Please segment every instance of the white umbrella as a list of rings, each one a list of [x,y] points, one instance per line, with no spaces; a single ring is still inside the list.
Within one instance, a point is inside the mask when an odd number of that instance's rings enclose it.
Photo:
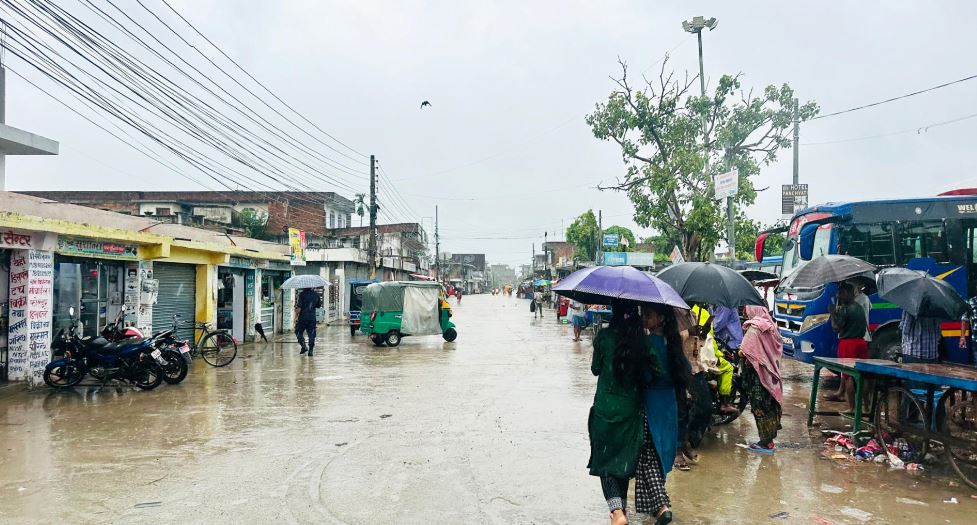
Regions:
[[[321,288],[330,286],[330,282],[318,275],[297,275],[287,279],[280,288],[285,289]]]

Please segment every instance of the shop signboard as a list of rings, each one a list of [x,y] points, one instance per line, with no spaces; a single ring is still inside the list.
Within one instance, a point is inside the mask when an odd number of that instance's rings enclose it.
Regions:
[[[4,229],[0,231],[0,248],[15,249],[31,249],[47,251],[51,249],[57,234],[44,232],[31,232],[12,229]]]
[[[61,236],[58,240],[56,252],[62,255],[92,257],[106,259],[133,260],[137,260],[137,246],[132,244],[97,241],[99,240],[81,239]]]
[[[231,267],[238,268],[253,269],[258,267],[257,262],[253,259],[237,256],[229,256],[229,262],[225,264],[221,264],[221,266]]]
[[[290,263],[294,266],[306,266],[306,240],[304,231],[296,228],[288,228],[288,232],[290,252]]]

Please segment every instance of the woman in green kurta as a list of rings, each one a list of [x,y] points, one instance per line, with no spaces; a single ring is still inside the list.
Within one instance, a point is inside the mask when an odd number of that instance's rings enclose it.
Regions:
[[[588,426],[591,445],[590,474],[601,478],[602,487],[611,512],[612,524],[617,525],[628,523],[625,513],[629,480],[634,475],[645,437],[642,399],[645,386],[661,376],[661,367],[651,350],[636,303],[620,302],[612,306],[612,319],[608,328],[601,331],[595,339],[592,372],[598,379],[593,405],[590,411]]]

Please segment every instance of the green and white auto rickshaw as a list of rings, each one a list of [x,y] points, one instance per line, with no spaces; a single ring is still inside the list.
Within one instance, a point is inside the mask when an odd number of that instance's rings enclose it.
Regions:
[[[455,326],[450,320],[451,311],[443,297],[440,284],[433,282],[409,281],[394,281],[370,284],[363,293],[360,329],[365,334],[369,336],[375,345],[397,347],[404,336],[431,335],[440,335],[448,342],[454,341],[458,335]]]

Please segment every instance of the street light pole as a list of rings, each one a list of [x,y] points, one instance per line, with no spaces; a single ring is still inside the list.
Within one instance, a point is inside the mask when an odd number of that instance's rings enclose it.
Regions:
[[[700,79],[700,88],[701,96],[705,99],[706,93],[704,75],[703,47],[702,34],[703,29],[713,30],[717,27],[718,23],[715,17],[707,19],[701,16],[696,16],[690,21],[682,21],[684,31],[697,34],[699,59]],[[727,197],[727,239],[731,259],[735,257],[735,234],[733,197]],[[709,164],[710,156],[708,149],[709,138],[708,129],[708,116],[703,115],[702,122],[705,158],[704,167],[704,176],[708,178],[710,174]]]

